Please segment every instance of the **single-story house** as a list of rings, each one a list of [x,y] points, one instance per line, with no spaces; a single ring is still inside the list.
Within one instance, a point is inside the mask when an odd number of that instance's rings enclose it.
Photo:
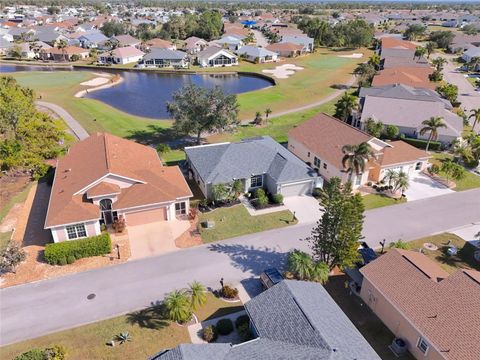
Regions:
[[[214,46],[210,46],[199,52],[196,57],[198,65],[202,67],[218,67],[233,66],[238,65],[238,56],[225,49]]]
[[[198,37],[193,36],[186,39],[185,40],[184,48],[186,52],[193,55],[203,50],[208,46],[208,42],[205,40]]]
[[[232,35],[228,35],[221,38],[220,39],[211,41],[210,44],[211,45],[217,46],[223,48],[233,51],[240,49],[244,44],[241,38]]]
[[[130,35],[126,34],[128,35],[118,35],[111,38],[111,42],[116,43],[118,47],[126,47],[131,46],[136,47],[140,46],[141,42],[140,40],[135,38]]]
[[[451,274],[442,269],[438,264],[420,252],[396,249],[391,249],[359,270],[363,277],[360,293],[362,299],[390,330],[396,338],[400,338],[406,343],[408,351],[417,359],[436,360],[478,360],[480,352],[480,342],[476,339],[480,325],[480,272],[474,270],[460,269]]]
[[[450,103],[437,95],[433,96],[433,91],[425,89],[413,89],[403,85],[398,85],[396,89],[392,88],[386,88],[391,95],[381,94],[385,91],[376,92],[378,88],[362,88],[360,92],[360,108],[361,114],[354,122],[356,126],[363,128],[366,121],[371,118],[376,121],[380,121],[386,125],[394,125],[398,127],[401,133],[410,138],[428,139],[429,134],[420,135],[420,131],[423,126],[422,122],[432,117],[441,117],[445,123],[447,127],[438,129],[438,140],[446,145],[450,144],[454,140],[461,137],[463,129],[463,119],[449,110],[452,108]],[[407,96],[404,94],[411,93]]]
[[[382,50],[387,49],[391,49],[416,50],[416,45],[409,41],[404,40],[394,37],[382,37],[380,42],[381,44],[380,45]]]
[[[474,58],[480,58],[480,47],[471,47],[471,48],[464,52],[462,56],[462,58],[466,63],[470,63]]]
[[[280,193],[286,197],[306,194],[310,194],[315,187],[322,187],[322,182],[317,173],[284,147],[268,136],[264,136],[233,143],[221,143],[189,147],[185,147],[186,162],[190,177],[196,181],[206,198],[212,198],[212,186],[219,184],[229,184],[236,180],[241,180],[245,191],[250,191],[260,188],[266,189],[268,193],[275,194]]]
[[[259,63],[276,62],[278,58],[278,54],[274,52],[264,48],[253,46],[246,45],[242,47],[238,50],[236,52],[237,55],[245,58],[245,59],[255,63]]]
[[[305,35],[301,36],[282,36],[282,40],[279,42],[284,43],[291,43],[304,46],[303,47],[303,52],[313,52],[314,48],[314,39],[309,37]]]
[[[393,169],[398,172],[402,171],[410,175],[426,169],[430,156],[423,150],[418,149],[402,141],[384,142],[344,122],[326,114],[319,114],[291,130],[288,134],[288,149],[299,158],[311,166],[327,181],[334,177],[339,177],[343,183],[351,181],[353,188],[357,188],[370,182],[378,182],[382,180],[387,170]],[[342,147],[346,145],[358,145],[365,142],[369,145],[374,154],[367,164],[363,173],[350,175],[345,172],[342,162],[343,156]]]
[[[107,37],[101,32],[97,30],[91,30],[93,31],[86,32],[77,38],[79,42],[81,47],[90,49],[91,48],[103,48],[107,41],[109,41],[109,38]]]
[[[74,55],[78,56],[80,59],[84,59],[88,58],[90,50],[74,46],[68,46],[61,49],[57,47],[52,47],[49,49],[41,49],[39,53],[39,57],[43,60],[51,60],[59,62],[64,61],[71,61]]]
[[[152,48],[150,52],[143,57],[142,63],[147,67],[162,67],[187,68],[189,65],[189,61],[188,57],[186,53],[181,51],[158,48]]]
[[[162,39],[158,38],[152,38],[154,39],[147,40],[143,46],[145,50],[148,50],[154,48],[160,49],[177,50],[177,48],[175,44],[167,40]]]
[[[473,35],[469,35],[461,33],[457,33],[454,38],[450,46],[449,45],[449,50],[454,53],[465,51],[473,47],[479,47],[480,45],[480,34]]]
[[[387,49],[382,49],[380,56],[381,58],[381,65],[383,69],[402,67],[412,67],[431,68],[430,64],[426,58],[422,56],[420,57],[414,56],[416,50],[410,49],[385,48]]]
[[[301,45],[296,44],[287,42],[283,43],[273,43],[266,46],[266,49],[274,52],[278,54],[279,56],[284,57],[295,57],[304,53],[303,52],[304,47]]]
[[[136,63],[140,61],[145,54],[140,50],[132,46],[127,46],[125,47],[119,47],[111,51],[105,52],[98,56],[98,61],[103,64],[121,64]]]
[[[96,133],[85,140],[75,143],[66,154],[57,161],[55,173],[44,229],[50,229],[54,242],[78,239],[100,234],[102,225],[109,226],[118,219],[124,219],[127,226],[142,225],[147,223],[172,220],[177,216],[188,214],[189,208],[189,199],[192,194],[179,168],[163,166],[155,149],[118,137],[105,133]]]
[[[380,360],[380,358],[358,330],[331,297],[322,285],[317,283],[291,280],[284,280],[246,302],[245,309],[250,321],[250,328],[254,338],[249,341],[235,345],[228,343],[194,344],[183,344],[171,349],[164,350],[149,359],[153,360],[206,360],[241,359],[266,359],[343,360],[351,359],[362,360]]]
[[[429,80],[429,75],[433,73],[433,69],[425,67],[411,67],[399,66],[382,70],[375,75],[372,82],[372,86],[377,87],[387,85],[402,84],[417,88],[423,88],[433,90],[435,89],[437,85]]]

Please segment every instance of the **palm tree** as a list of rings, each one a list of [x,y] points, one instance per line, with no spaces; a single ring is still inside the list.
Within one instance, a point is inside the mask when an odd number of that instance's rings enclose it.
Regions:
[[[417,47],[414,54],[414,60],[416,56],[419,59],[424,56],[427,52],[427,49],[423,47]]]
[[[380,66],[381,60],[380,56],[378,54],[374,54],[369,58],[368,63],[372,65],[378,70]]]
[[[310,281],[321,282],[319,283],[324,284],[328,281],[329,275],[330,270],[328,265],[324,262],[319,261],[319,262],[314,263],[311,273]]]
[[[268,107],[265,111],[266,120],[267,119],[268,119],[270,114],[272,113],[272,110],[269,108]]]
[[[468,64],[468,67],[470,71],[476,71],[477,68],[480,64],[480,57],[473,57]]]
[[[426,45],[427,54],[427,58],[429,59],[431,54],[433,53],[436,47],[436,44],[433,42],[428,42]]]
[[[425,119],[422,123],[423,126],[420,131],[420,135],[423,135],[428,132],[430,133],[428,141],[426,147],[426,152],[428,152],[429,145],[432,140],[436,140],[438,137],[438,129],[441,128],[445,128],[447,127],[445,123],[443,122],[443,118],[439,117],[430,117],[430,119],[426,120]]]
[[[476,109],[472,109],[471,112],[471,116],[470,114],[469,119],[471,118],[475,119],[474,120],[472,127],[472,130],[474,130],[477,123],[478,122],[480,122],[480,108]]]
[[[175,290],[166,295],[164,302],[169,320],[175,321],[181,323],[188,321],[191,317],[191,313],[190,300],[185,292],[181,290]]]
[[[298,279],[303,280],[308,279],[311,277],[314,264],[312,257],[308,254],[299,250],[294,250],[289,254],[288,261],[288,267],[289,271],[295,275]]]
[[[197,281],[193,281],[189,286],[188,293],[189,291],[190,296],[190,300],[191,304],[190,305],[192,310],[195,310],[204,305],[207,299],[206,294],[206,289],[202,284]]]
[[[401,194],[403,198],[404,192],[407,188],[408,190],[409,184],[409,178],[408,174],[402,171],[400,171],[394,183],[394,190],[396,191],[401,190]]]
[[[68,61],[68,55],[67,57],[66,52],[67,42],[64,40],[62,39],[57,42],[57,48],[61,50],[62,52],[63,57],[65,61]]]
[[[394,184],[398,178],[398,172],[392,169],[388,169],[383,179],[383,180],[388,182],[388,186],[392,186],[392,184]]]
[[[257,111],[254,119],[254,123],[258,125],[261,125],[263,121],[262,115],[261,112]]]
[[[346,122],[348,121],[354,110],[358,108],[357,97],[354,96],[346,92],[339,100],[335,105],[336,109],[335,115],[336,117],[341,119]]]
[[[432,63],[435,67],[437,71],[442,71],[444,66],[447,62],[447,60],[446,59],[442,57],[438,57],[433,60]]]
[[[370,147],[366,142],[364,142],[357,145],[346,145],[342,147],[342,151],[344,155],[342,159],[342,164],[345,172],[349,174],[348,180],[350,183],[354,171],[356,175],[360,175],[365,170],[365,166],[369,159],[373,156],[373,152]]]

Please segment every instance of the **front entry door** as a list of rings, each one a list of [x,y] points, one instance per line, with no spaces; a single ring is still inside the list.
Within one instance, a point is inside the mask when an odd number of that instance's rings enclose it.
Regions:
[[[104,199],[100,201],[100,207],[102,214],[102,218],[105,225],[109,225],[113,223],[112,205],[112,201],[109,199]]]

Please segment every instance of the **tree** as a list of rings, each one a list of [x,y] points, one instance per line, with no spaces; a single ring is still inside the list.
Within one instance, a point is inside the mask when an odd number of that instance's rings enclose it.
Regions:
[[[376,122],[373,118],[368,118],[365,122],[364,126],[367,133],[375,137],[379,138],[381,135],[384,129],[384,124],[380,121]]]
[[[427,52],[427,58],[430,58],[431,54],[435,51],[436,45],[434,42],[428,42],[425,47]]]
[[[255,115],[254,122],[257,125],[261,125],[263,121],[262,115],[261,112],[257,111]]]
[[[333,176],[320,192],[320,200],[324,210],[321,217],[307,239],[313,252],[314,260],[324,262],[331,271],[336,265],[341,268],[353,266],[359,259],[359,254],[357,250],[362,237],[361,233],[363,228],[364,210],[363,202],[359,194],[352,194],[352,188],[350,182],[343,186],[341,184],[340,178]]]
[[[475,35],[479,32],[474,24],[468,24],[464,26],[463,26],[461,30],[467,35]]]
[[[410,245],[409,244],[405,242],[400,239],[395,242],[391,242],[389,245],[389,248],[394,248],[399,249],[406,250],[410,249]]]
[[[425,135],[428,131],[429,135],[425,151],[428,152],[429,145],[432,140],[436,140],[438,137],[438,129],[441,128],[445,128],[447,127],[443,120],[443,118],[439,117],[429,117],[431,118],[422,122],[423,127],[420,130],[420,135]]]
[[[192,314],[191,311],[191,304],[190,300],[185,291],[179,290],[174,290],[165,297],[164,302],[167,314],[169,319],[176,322],[183,323],[190,320]]]
[[[206,131],[210,132],[227,130],[236,126],[239,122],[237,118],[238,112],[238,107],[236,95],[227,95],[218,87],[211,89],[203,89],[193,84],[182,88],[173,94],[173,101],[167,103],[167,109],[174,119],[173,129],[179,133],[196,135],[197,144],[201,144],[201,134]]]
[[[436,43],[437,47],[440,48],[447,50],[453,41],[455,34],[451,31],[435,31],[431,33],[429,37],[429,41]]]
[[[447,62],[448,61],[444,58],[442,57],[438,57],[432,60],[432,64],[435,66],[436,70],[440,72],[443,70],[444,66]]]
[[[303,280],[309,279],[312,275],[314,264],[312,257],[308,254],[299,250],[294,250],[289,254],[288,259],[288,270],[295,275],[298,279]]]
[[[374,66],[377,71],[380,68],[381,58],[378,54],[374,54],[369,58],[368,63]]]
[[[193,311],[199,308],[205,304],[207,300],[206,293],[206,288],[202,284],[197,281],[193,281],[189,286],[188,293],[189,291],[190,299],[190,306],[192,310]]]
[[[405,190],[408,189],[409,185],[409,178],[408,174],[402,171],[400,171],[394,181],[394,191],[396,192],[400,190],[401,192],[402,198]]]
[[[449,181],[449,179],[458,180],[460,180],[465,177],[466,170],[465,172],[465,170],[461,165],[457,164],[450,160],[446,160],[442,162],[440,169],[440,171],[446,176],[447,184]]]
[[[16,243],[14,241],[10,241],[8,245],[4,250],[0,252],[0,274],[11,272],[15,273],[15,270],[18,264],[19,264],[26,259],[26,254],[24,250]]]
[[[103,25],[100,29],[100,30],[105,36],[110,38],[111,37],[119,35],[126,34],[126,30],[124,24],[116,21],[108,21],[103,24]]]
[[[265,114],[267,121],[269,117],[272,112],[273,111],[269,108],[268,107],[265,111]]]
[[[387,169],[386,173],[383,179],[384,182],[385,180],[388,184],[388,186],[393,186],[398,178],[398,172],[392,169]]]
[[[480,57],[478,56],[474,57],[473,57],[467,65],[468,69],[473,72],[476,71],[480,64]]]
[[[436,89],[438,93],[448,100],[453,104],[457,101],[458,92],[458,88],[456,85],[450,84],[446,84],[441,86]]]
[[[473,124],[472,125],[472,129],[474,132],[477,122],[480,122],[480,108],[477,109],[471,109],[471,115],[470,113],[469,119],[473,118],[474,120]]]
[[[412,24],[405,30],[404,35],[407,40],[414,41],[418,39],[419,37],[424,35],[426,31],[426,27],[421,24]]]
[[[384,134],[386,138],[391,139],[395,139],[399,134],[399,129],[397,126],[393,125],[387,125],[384,130]]]
[[[368,143],[364,142],[357,145],[346,145],[342,147],[342,151],[344,155],[342,159],[342,164],[345,172],[349,173],[348,181],[350,182],[354,171],[356,175],[362,174],[365,169],[365,166],[368,161],[373,155],[373,153]]]
[[[423,47],[417,47],[414,53],[414,60],[416,56],[419,59],[423,57],[427,53],[427,49]]]
[[[21,60],[22,58],[22,49],[20,45],[18,44],[14,44],[8,51],[9,56],[16,59]]]
[[[64,61],[69,61],[68,55],[66,52],[66,48],[68,45],[66,41],[67,40],[62,39],[58,41],[57,41],[56,45],[58,49],[62,51],[62,55],[64,59]]]
[[[357,103],[358,98],[346,92],[345,92],[335,105],[335,117],[339,118],[344,121],[347,122],[351,116],[354,110],[358,108],[358,101]]]
[[[374,65],[369,63],[362,63],[355,69],[354,73],[359,76],[358,82],[358,86],[361,87],[367,87],[371,85],[373,78],[376,74],[376,70]]]

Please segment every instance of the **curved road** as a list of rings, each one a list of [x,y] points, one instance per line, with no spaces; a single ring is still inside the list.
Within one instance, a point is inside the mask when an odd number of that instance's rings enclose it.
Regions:
[[[12,287],[0,290],[0,345],[7,344],[118,315],[142,308],[163,299],[164,294],[176,288],[184,287],[193,280],[197,280],[210,287],[217,289],[221,276],[229,283],[235,284],[246,278],[258,276],[265,268],[282,265],[288,252],[293,248],[308,249],[308,243],[299,240],[309,235],[313,222],[249,235],[169,253],[159,256],[143,259],[54,279]],[[389,242],[401,239],[410,240],[480,222],[480,188],[368,211],[366,215],[363,234],[370,245],[376,247],[379,241],[385,238]],[[93,300],[87,300],[87,296],[92,293],[97,295]]]
[[[67,111],[58,105],[51,103],[43,101],[36,101],[36,104],[42,107],[44,107],[54,112],[63,119],[76,137],[80,140],[86,139],[89,135],[87,131],[81,126],[79,122],[72,117]]]

